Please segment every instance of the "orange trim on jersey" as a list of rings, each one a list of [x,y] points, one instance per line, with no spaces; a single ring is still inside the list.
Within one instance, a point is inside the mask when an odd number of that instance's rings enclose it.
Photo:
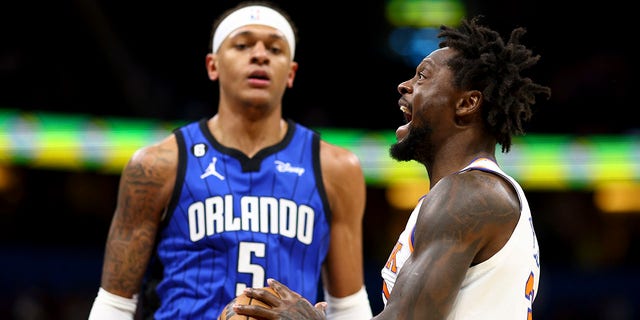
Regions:
[[[386,299],[388,300],[390,296],[390,293],[387,286],[386,281],[383,281],[382,292],[385,298]]]
[[[412,231],[408,237],[408,243],[410,252],[413,253],[414,249],[413,241],[415,232],[415,224],[412,229]]]

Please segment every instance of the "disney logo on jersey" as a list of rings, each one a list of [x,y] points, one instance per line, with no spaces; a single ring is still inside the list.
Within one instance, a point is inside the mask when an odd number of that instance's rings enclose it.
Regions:
[[[305,169],[301,167],[295,167],[290,164],[290,163],[277,160],[273,161],[276,165],[276,169],[280,172],[289,172],[298,174],[298,176],[300,176],[305,173]]]

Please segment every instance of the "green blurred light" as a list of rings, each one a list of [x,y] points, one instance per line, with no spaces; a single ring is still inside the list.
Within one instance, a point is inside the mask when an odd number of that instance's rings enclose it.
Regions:
[[[443,24],[453,26],[458,25],[460,21],[465,15],[466,10],[462,2],[455,0],[391,0],[387,3],[385,15],[390,24],[396,27],[414,27],[418,28],[431,27],[438,27]]]
[[[138,148],[160,141],[185,122],[162,122],[153,120],[117,118],[96,118],[80,115],[67,115],[47,113],[25,113],[9,110],[0,110],[0,164],[78,171],[89,170],[119,174],[128,160]],[[527,189],[561,190],[566,189],[593,189],[605,182],[640,182],[640,135],[603,135],[585,136],[530,134],[514,137],[512,149],[508,154],[497,153],[497,159],[503,170],[514,177]],[[366,180],[369,185],[387,186],[398,183],[410,183],[428,180],[425,168],[416,162],[397,162],[388,155],[389,146],[396,141],[394,130],[376,131],[324,128],[314,128],[326,141],[353,151],[361,161]]]

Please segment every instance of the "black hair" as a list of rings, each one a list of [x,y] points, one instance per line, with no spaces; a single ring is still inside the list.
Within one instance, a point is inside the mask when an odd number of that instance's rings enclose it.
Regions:
[[[524,135],[523,125],[530,120],[532,113],[531,106],[536,103],[536,95],[542,95],[549,99],[551,92],[550,88],[533,82],[530,78],[524,77],[520,74],[522,70],[532,67],[540,60],[540,55],[533,55],[531,50],[520,43],[520,39],[527,31],[521,27],[515,28],[511,33],[509,40],[505,43],[498,32],[479,24],[480,15],[469,20],[465,18],[458,28],[440,26],[439,38],[445,38],[440,42],[439,47],[449,47],[457,51],[456,55],[447,62],[454,74],[454,86],[466,90],[481,90],[483,97],[482,114],[486,127],[502,147],[503,154],[509,152],[512,142],[512,135]]]
[[[236,11],[242,8],[250,6],[257,5],[268,7],[276,11],[282,15],[287,21],[290,25],[293,31],[294,35],[294,40],[297,45],[298,39],[298,31],[296,26],[288,13],[286,12],[280,7],[274,3],[269,1],[252,1],[250,0],[241,2],[235,6],[224,11],[213,23],[210,34],[209,40],[209,44],[208,48],[210,53],[213,48],[213,37],[216,30],[219,25],[227,16]]]

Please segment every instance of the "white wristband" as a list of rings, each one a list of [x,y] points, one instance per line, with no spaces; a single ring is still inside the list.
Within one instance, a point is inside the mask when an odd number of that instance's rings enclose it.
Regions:
[[[88,320],[133,320],[137,306],[137,295],[130,299],[113,294],[100,287],[99,291],[90,311]]]
[[[341,298],[337,298],[330,295],[325,288],[324,291],[325,300],[327,303],[326,316],[328,320],[367,320],[373,317],[367,293],[364,285],[359,291],[349,296]]]

